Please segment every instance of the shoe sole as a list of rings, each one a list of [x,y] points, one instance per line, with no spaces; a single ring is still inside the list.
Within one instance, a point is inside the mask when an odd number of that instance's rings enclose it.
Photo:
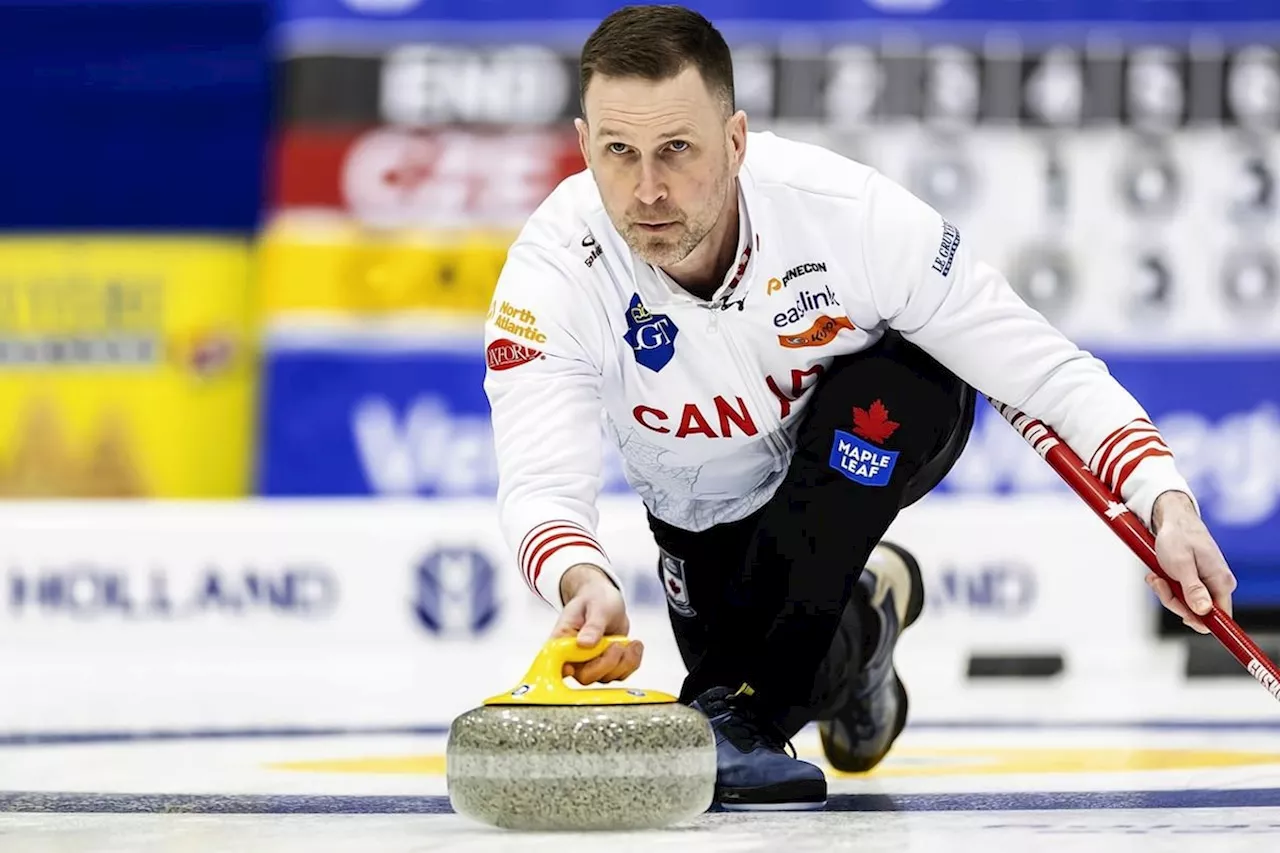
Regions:
[[[918,619],[922,612],[924,604],[924,589],[921,571],[917,560],[906,550],[892,543],[882,543],[901,558],[906,566],[911,577],[912,589],[908,604],[907,617],[899,636]],[[893,738],[894,742],[905,728],[909,708],[909,697],[904,684],[894,667],[893,672],[899,698],[898,713],[895,722],[895,733]]]
[[[827,786],[825,780],[808,780],[801,782],[793,782],[754,788],[716,788],[716,801],[723,809],[734,811],[764,811],[815,810],[825,807],[827,795]]]
[[[889,542],[881,541],[879,545],[893,552],[903,563],[907,570],[911,584],[911,591],[903,624],[899,631],[898,637],[920,617],[924,604],[924,592],[922,576],[918,561],[911,554],[901,547]],[[890,742],[895,741],[905,727],[909,709],[909,697],[905,687],[895,668],[893,672],[899,700],[894,734]],[[855,773],[867,773],[883,760],[883,755],[865,764],[842,762],[839,766],[830,761],[830,752],[827,747],[826,735],[819,726],[823,749],[833,767],[842,772]]]
[[[922,575],[918,562],[913,555],[898,545],[883,540],[879,545],[894,553],[902,561],[906,568],[911,582],[911,590],[904,622],[899,632],[899,636],[918,619],[922,612],[924,604],[924,591]]]
[[[899,632],[899,638],[922,614],[924,603],[924,589],[922,575],[919,564],[915,557],[903,548],[890,542],[879,543],[899,557],[907,569],[911,583],[911,593],[909,597],[905,621]],[[895,668],[893,672],[899,699],[897,716],[895,720],[895,732],[892,740],[896,740],[905,727],[909,709],[909,697],[905,687]],[[863,772],[873,769],[874,763]]]
[[[751,811],[766,812],[789,811],[812,811],[825,809],[826,801],[825,796],[821,802],[775,803],[747,804],[743,803],[721,802],[720,807],[726,811],[737,811],[746,812]]]

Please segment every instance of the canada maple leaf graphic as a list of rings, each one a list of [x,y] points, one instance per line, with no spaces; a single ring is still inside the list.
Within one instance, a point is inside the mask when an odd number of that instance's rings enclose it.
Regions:
[[[854,406],[853,411],[854,426],[853,431],[856,435],[873,442],[881,443],[888,439],[901,424],[889,419],[889,413],[881,400],[876,399],[867,410]]]

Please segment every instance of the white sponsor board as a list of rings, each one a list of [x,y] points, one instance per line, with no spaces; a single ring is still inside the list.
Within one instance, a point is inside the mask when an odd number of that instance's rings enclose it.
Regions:
[[[553,625],[555,613],[526,588],[499,535],[491,501],[420,501],[10,503],[0,519],[0,687],[9,699],[0,706],[0,730],[165,726],[439,724],[517,683]],[[1112,534],[1071,496],[1052,495],[1011,499],[931,498],[903,513],[889,535],[921,556],[929,591],[924,616],[905,638],[898,659],[904,678],[937,685],[960,681],[968,653],[1064,652],[1070,667],[1115,667],[1149,652],[1151,612],[1141,571]],[[665,583],[641,505],[630,496],[603,499],[599,535],[625,582],[634,636],[647,644],[645,664],[629,684],[678,693],[683,671],[667,620]]]

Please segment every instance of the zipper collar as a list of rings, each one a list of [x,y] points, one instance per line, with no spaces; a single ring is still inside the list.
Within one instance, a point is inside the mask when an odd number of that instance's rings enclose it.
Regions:
[[[744,161],[738,177],[740,222],[737,264],[727,272],[725,280],[709,300],[712,306],[722,309],[735,305],[742,311],[749,286],[757,268],[760,245],[760,224],[765,215],[762,205],[758,203],[753,176]]]

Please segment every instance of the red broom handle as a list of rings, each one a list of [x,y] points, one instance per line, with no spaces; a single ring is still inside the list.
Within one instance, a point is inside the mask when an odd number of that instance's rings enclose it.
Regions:
[[[1050,427],[1010,406],[988,398],[992,405],[1082,499],[1119,537],[1150,570],[1169,583],[1174,595],[1185,604],[1185,599],[1181,586],[1170,578],[1159,564],[1153,535],[1113,491],[1107,488],[1090,470],[1079,457]],[[1200,617],[1208,629],[1265,689],[1280,701],[1280,670],[1234,620],[1214,605],[1208,614]]]

